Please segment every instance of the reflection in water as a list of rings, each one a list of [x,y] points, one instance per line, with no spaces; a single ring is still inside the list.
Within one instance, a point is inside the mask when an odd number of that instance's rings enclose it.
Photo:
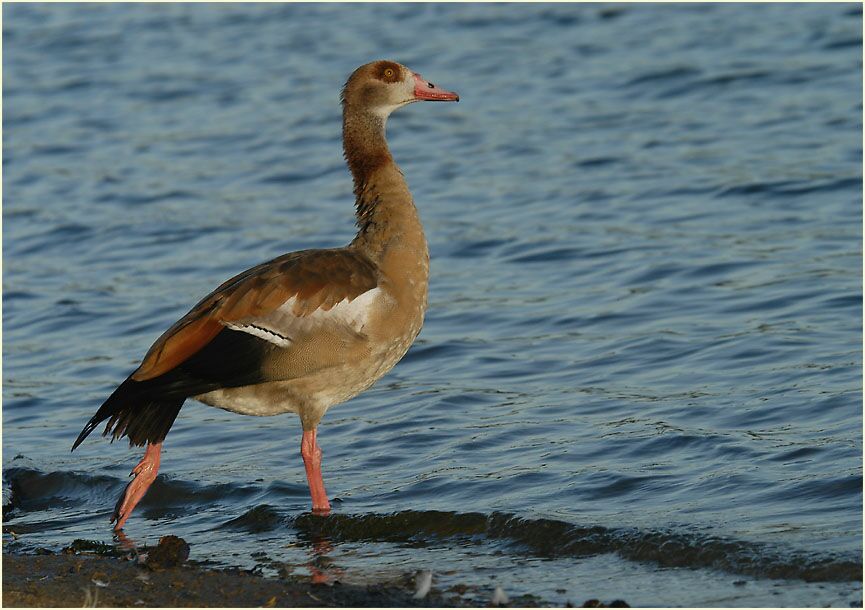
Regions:
[[[113,532],[113,538],[115,545],[119,550],[131,553],[133,557],[138,558],[139,554],[138,547],[134,539],[129,537],[121,530],[117,530]]]
[[[311,582],[314,584],[332,584],[340,579],[344,573],[343,569],[333,564],[333,559],[327,555],[334,551],[334,547],[329,539],[321,537],[314,537],[312,540],[312,545],[309,551],[312,557],[311,561],[304,565],[309,569],[311,576]]]

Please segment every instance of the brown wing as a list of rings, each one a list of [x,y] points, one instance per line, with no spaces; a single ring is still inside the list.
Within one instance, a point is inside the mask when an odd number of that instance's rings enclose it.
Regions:
[[[265,316],[277,309],[292,297],[296,297],[293,311],[296,316],[308,315],[318,310],[328,310],[345,299],[351,300],[377,286],[378,276],[375,266],[364,254],[348,249],[308,250],[287,254],[252,268],[226,281],[165,332],[151,347],[139,367],[132,375],[132,379],[139,381],[155,378],[175,368],[200,350],[216,337],[226,324],[238,320]]]

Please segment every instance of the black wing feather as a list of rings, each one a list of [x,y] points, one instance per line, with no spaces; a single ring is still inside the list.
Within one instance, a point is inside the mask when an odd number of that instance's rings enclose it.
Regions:
[[[251,385],[264,381],[262,374],[262,362],[277,346],[253,335],[224,328],[212,341],[175,368],[158,377],[138,382],[130,376],[114,391],[85,426],[73,445],[72,451],[104,420],[108,420],[103,436],[111,434],[113,440],[127,436],[131,445],[141,446],[148,442],[157,443],[164,439],[174,422],[186,398],[223,388]]]

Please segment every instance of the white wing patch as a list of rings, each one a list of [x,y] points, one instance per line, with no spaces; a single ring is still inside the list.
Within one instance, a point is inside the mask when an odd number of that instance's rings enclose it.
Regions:
[[[385,294],[378,287],[363,293],[351,301],[344,299],[328,310],[318,309],[306,316],[297,316],[294,312],[296,297],[290,298],[270,314],[256,318],[251,318],[223,323],[230,329],[247,333],[268,341],[282,348],[288,348],[297,337],[313,332],[316,327],[324,326],[339,327],[357,334],[362,334],[376,301]]]
[[[275,344],[280,347],[287,348],[292,344],[290,338],[261,326],[251,323],[246,324],[242,323],[228,322],[224,322],[225,326],[233,330],[244,332],[263,339]]]

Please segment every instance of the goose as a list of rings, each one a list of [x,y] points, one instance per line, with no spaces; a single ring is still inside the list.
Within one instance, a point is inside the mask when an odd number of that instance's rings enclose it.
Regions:
[[[331,509],[321,473],[322,451],[317,441],[317,426],[327,410],[369,388],[402,358],[421,330],[428,301],[429,252],[421,221],[406,182],[387,145],[385,133],[387,117],[396,109],[417,101],[459,101],[458,94],[440,88],[399,63],[383,59],[360,66],[350,76],[341,92],[344,156],[353,178],[357,233],[346,247],[293,251],[251,268],[223,282],[157,339],[138,366],[108,397],[75,440],[72,451],[103,421],[108,420],[103,433],[113,441],[126,436],[131,446],[146,446],[143,457],[130,474],[131,478],[110,516],[116,532],[122,528],[157,476],[163,442],[187,398],[243,415],[269,416],[290,412],[298,414],[302,427],[301,450],[314,514],[327,515]]]

